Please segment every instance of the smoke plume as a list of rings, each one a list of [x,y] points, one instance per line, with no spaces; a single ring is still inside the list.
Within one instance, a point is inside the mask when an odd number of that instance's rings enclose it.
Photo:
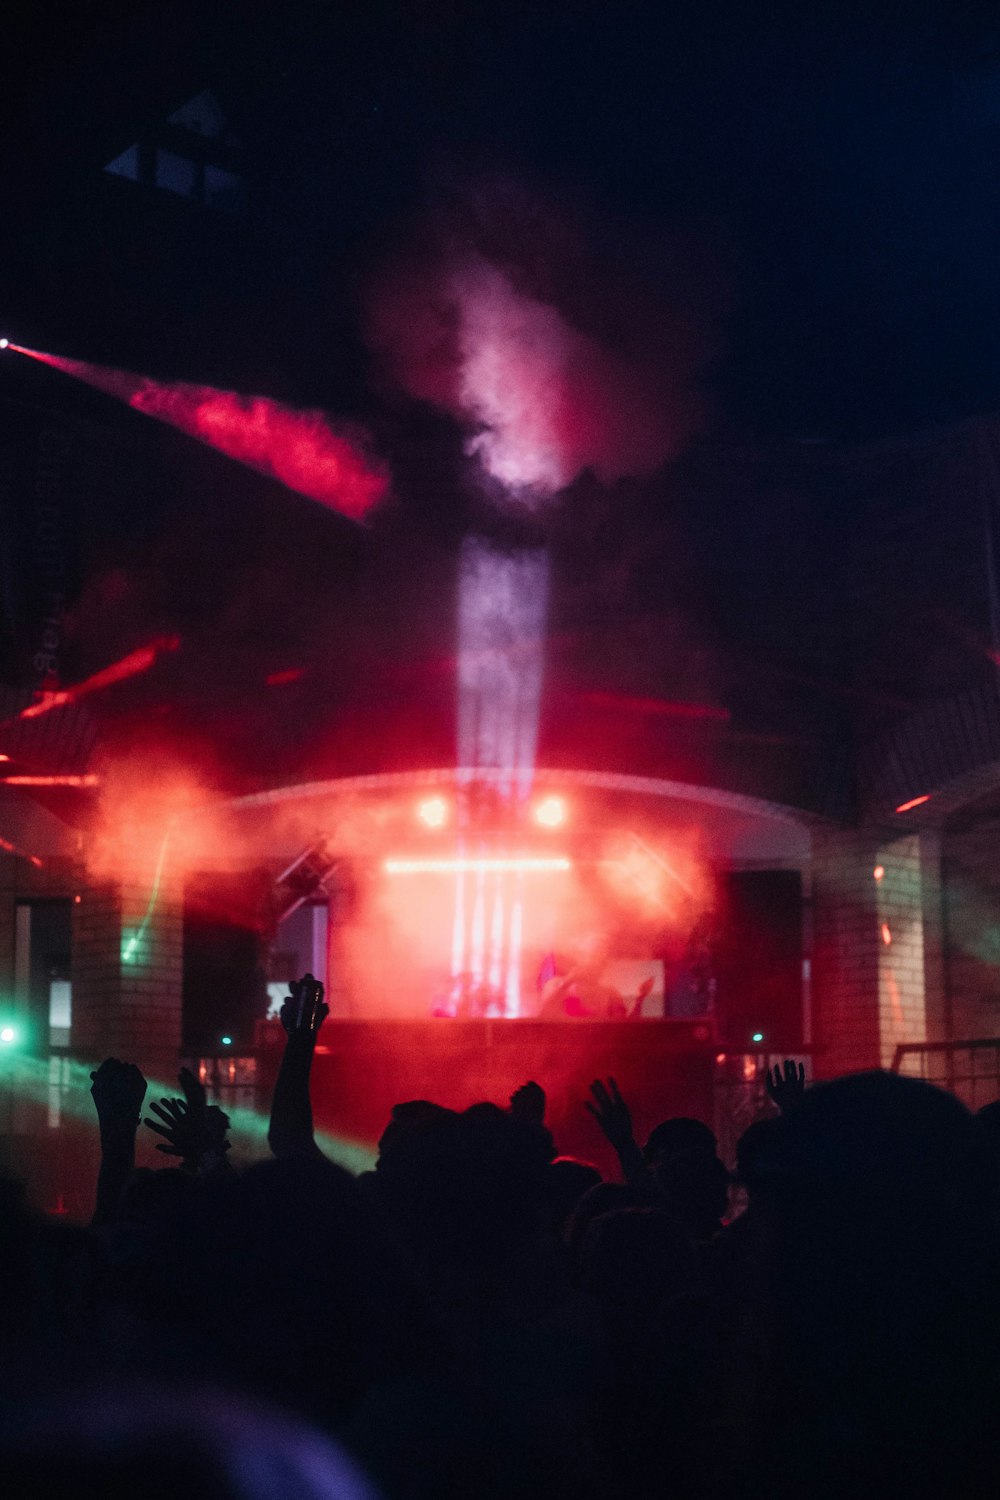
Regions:
[[[367,307],[367,337],[385,375],[408,394],[446,410],[470,429],[465,447],[517,502],[533,506],[567,487],[586,469],[604,483],[650,473],[674,456],[702,419],[695,388],[708,343],[692,333],[690,319],[610,255],[590,249],[584,226],[539,206],[520,190],[503,183],[494,190],[480,189],[419,237],[419,248],[387,268],[373,287]]]

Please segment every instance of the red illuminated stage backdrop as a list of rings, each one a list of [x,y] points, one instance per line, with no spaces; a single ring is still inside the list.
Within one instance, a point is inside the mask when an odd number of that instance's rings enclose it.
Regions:
[[[787,809],[716,790],[622,775],[535,769],[523,797],[512,796],[510,772],[463,767],[432,772],[363,777],[286,788],[240,800],[233,810],[272,860],[277,840],[291,855],[276,885],[287,916],[277,929],[271,980],[275,1003],[295,972],[323,970],[332,1012],[317,1060],[317,1115],[326,1128],[370,1139],[383,1128],[393,1102],[424,1095],[455,1106],[486,1097],[502,1102],[528,1076],[546,1084],[560,1148],[593,1153],[600,1149],[581,1103],[591,1078],[611,1071],[634,1098],[640,1129],[673,1112],[713,1119],[712,1079],[721,1051],[795,1050],[810,1040],[803,987],[802,876],[809,862],[810,830]],[[281,1040],[274,1023],[264,1031],[265,1075]]]
[[[553,1122],[580,1118],[579,1099],[592,1075],[612,1071],[654,1117],[670,1112],[711,1117],[710,1079],[718,1033],[735,1048],[802,1042],[801,870],[808,860],[808,836],[789,814],[738,798],[626,777],[535,771],[548,601],[548,556],[541,546],[505,547],[472,535],[460,551],[457,612],[456,769],[405,778],[372,778],[274,792],[241,804],[251,819],[268,809],[243,844],[246,857],[259,835],[258,863],[274,868],[277,953],[295,955],[284,974],[272,963],[274,988],[301,968],[324,969],[334,1016],[318,1079],[319,1112],[333,1128],[371,1136],[383,1126],[392,1102],[429,1093],[451,1105],[504,1096],[532,1075],[555,1093]],[[663,383],[597,341],[489,258],[441,244],[437,263],[418,278],[421,315],[414,319],[404,283],[383,289],[368,335],[408,394],[449,411],[468,431],[466,447],[503,522],[530,519],[530,532],[586,469],[603,482],[653,471],[676,452],[691,424],[685,405],[663,408]],[[384,496],[387,476],[355,433],[337,432],[320,413],[296,413],[265,400],[183,383],[171,384],[19,348],[357,520]],[[288,856],[284,869],[272,865],[279,848]]]

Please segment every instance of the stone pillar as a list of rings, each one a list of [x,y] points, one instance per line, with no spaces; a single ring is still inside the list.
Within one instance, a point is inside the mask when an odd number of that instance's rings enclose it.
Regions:
[[[818,833],[814,841],[813,894],[815,944],[813,982],[817,1042],[824,1050],[817,1060],[817,1077],[892,1064],[896,1047],[902,1043],[919,1043],[943,1034],[945,1026],[940,851],[935,834],[916,833],[886,842],[870,830],[837,830]]]
[[[91,1063],[111,1054],[138,1064],[148,1076],[173,1087],[181,1049],[183,930],[182,885],[176,877],[156,879],[153,871],[148,877],[131,876],[125,881],[85,887],[74,910],[73,947],[73,1053]]]
[[[879,931],[878,1016],[879,1028],[879,1062],[882,1067],[891,1068],[897,1044],[927,1040],[924,909],[920,836],[915,833],[880,847],[873,873]]]
[[[868,831],[834,829],[816,832],[813,843],[812,895],[813,903],[813,954],[812,981],[814,1042],[821,1050],[815,1059],[815,1077],[828,1077],[879,1066],[881,1047],[879,1020],[880,947],[877,886],[873,873],[877,863],[875,838]]]
[[[945,910],[942,838],[938,832],[927,830],[919,834],[921,898],[923,921],[924,980],[927,1039],[933,1041],[951,1040],[950,1000],[947,992]]]

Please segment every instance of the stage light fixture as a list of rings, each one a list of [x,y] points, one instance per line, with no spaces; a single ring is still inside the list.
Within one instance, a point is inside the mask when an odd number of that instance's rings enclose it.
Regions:
[[[6,338],[0,338],[0,349],[5,349],[9,347],[9,340]]]
[[[221,1044],[226,1047],[231,1046],[233,1040],[230,1035],[223,1035],[221,1038]]]
[[[446,825],[449,811],[448,804],[444,798],[437,796],[424,799],[419,803],[416,810],[418,819],[428,828],[437,829]]]
[[[16,1038],[16,1032],[13,1026],[7,1025],[0,1028],[0,1043],[7,1045],[12,1044]]]
[[[751,1039],[752,1043],[762,1043],[764,1040],[764,1033],[757,1031],[752,1034]]]
[[[567,814],[566,804],[563,799],[557,796],[547,796],[534,807],[534,820],[543,827],[554,828],[562,826],[566,822]]]

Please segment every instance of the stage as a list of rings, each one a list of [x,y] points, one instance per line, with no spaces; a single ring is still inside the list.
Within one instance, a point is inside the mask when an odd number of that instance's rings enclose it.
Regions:
[[[711,1020],[618,1022],[503,1020],[448,1020],[326,1021],[314,1061],[312,1096],[316,1128],[360,1142],[376,1142],[395,1103],[422,1097],[459,1110],[484,1099],[506,1106],[513,1089],[531,1078],[544,1087],[548,1097],[547,1121],[559,1152],[591,1159],[610,1174],[617,1168],[614,1157],[584,1105],[592,1079],[613,1075],[632,1109],[637,1138],[642,1140],[655,1123],[671,1115],[689,1115],[713,1124],[713,1078],[716,1044]],[[285,1036],[273,1021],[262,1027],[258,1051],[262,1106],[267,1107]]]

